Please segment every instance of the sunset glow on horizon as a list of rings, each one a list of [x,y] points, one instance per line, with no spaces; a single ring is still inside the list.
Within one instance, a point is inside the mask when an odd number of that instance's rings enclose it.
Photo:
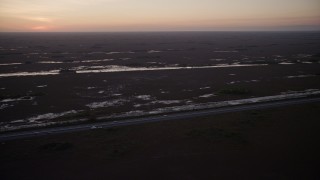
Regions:
[[[82,0],[57,0],[53,1],[43,0],[0,0],[0,31],[5,32],[37,32],[41,31],[56,32],[93,32],[116,31],[216,31],[269,30],[320,30],[320,0],[230,0],[226,1],[210,0],[115,0],[96,0],[92,1]]]

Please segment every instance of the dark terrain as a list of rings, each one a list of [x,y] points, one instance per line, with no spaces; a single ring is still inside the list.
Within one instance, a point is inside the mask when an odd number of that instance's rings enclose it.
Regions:
[[[320,61],[319,57],[320,33],[315,32],[168,32],[160,33],[0,33],[0,101],[1,127],[11,127],[55,121],[63,121],[67,119],[86,117],[93,119],[101,115],[111,116],[137,113],[160,112],[158,108],[182,105],[283,94],[312,89],[320,89]]]
[[[186,119],[174,121],[154,123],[127,127],[108,129],[100,129],[91,131],[40,137],[22,140],[2,142],[0,146],[0,166],[2,179],[300,179],[320,179],[317,165],[320,159],[319,153],[320,149],[319,144],[320,139],[319,130],[319,115],[320,103],[263,110],[241,112],[194,119]]]
[[[112,121],[117,117],[147,116],[153,114],[164,113],[163,109],[240,99],[279,95],[287,96],[301,93],[320,92],[320,32],[176,32],[140,33],[0,33],[0,133],[4,134],[14,129],[36,127],[53,123],[65,123],[73,120],[86,119],[84,123],[98,121],[99,117],[107,117]],[[268,109],[233,113],[107,129],[98,129],[82,132],[43,136],[25,139],[0,142],[0,179],[291,179],[320,179],[317,167],[320,158],[319,137],[319,102]]]

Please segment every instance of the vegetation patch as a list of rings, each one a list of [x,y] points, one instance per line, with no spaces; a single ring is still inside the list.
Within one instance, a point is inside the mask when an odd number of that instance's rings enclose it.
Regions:
[[[187,131],[187,136],[190,137],[206,138],[214,140],[219,140],[227,138],[240,138],[240,133],[234,131],[222,129],[220,128],[207,128],[205,129],[194,129],[188,132]]]
[[[112,141],[105,142],[103,150],[104,154],[104,157],[108,159],[120,158],[121,157],[128,153],[130,151],[132,144],[130,142],[118,140],[117,142],[110,140]]]
[[[49,143],[39,147],[39,150],[42,151],[52,152],[59,151],[63,151],[73,148],[73,144],[66,142],[62,142],[64,143]]]
[[[245,95],[250,93],[250,90],[244,88],[236,87],[232,87],[228,88],[224,88],[218,91],[218,94],[227,95]]]
[[[31,97],[37,97],[46,95],[45,93],[41,92],[29,92],[31,93],[21,94],[0,94],[0,100],[5,99],[20,99],[18,98],[27,99],[31,99]]]

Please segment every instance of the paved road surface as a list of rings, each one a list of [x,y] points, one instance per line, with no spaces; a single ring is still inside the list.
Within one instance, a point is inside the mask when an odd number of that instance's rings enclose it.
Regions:
[[[320,102],[320,97],[315,97],[313,98],[309,98],[295,99],[279,101],[270,102],[255,104],[251,104],[225,107],[216,109],[211,109],[195,111],[178,113],[163,115],[158,115],[149,117],[145,117],[135,118],[125,120],[102,122],[90,123],[86,124],[74,125],[62,127],[48,128],[44,128],[36,130],[31,130],[12,132],[5,133],[0,135],[0,141],[5,141],[24,138],[54,134],[58,134],[70,132],[74,132],[88,130],[103,128],[109,128],[116,127],[133,125],[153,122],[174,120],[191,118],[217,114],[228,113],[243,111],[251,110],[272,108],[284,106],[317,102]]]

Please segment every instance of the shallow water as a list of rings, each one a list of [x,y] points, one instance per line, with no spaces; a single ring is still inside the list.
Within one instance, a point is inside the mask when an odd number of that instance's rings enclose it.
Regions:
[[[162,109],[167,109],[178,106],[197,106],[197,104],[274,95],[289,91],[302,91],[308,89],[320,89],[319,71],[320,67],[320,32],[166,32],[161,33],[0,33],[0,112],[2,125],[11,122],[25,122],[31,119],[36,119],[38,123],[55,121],[63,121],[64,117],[77,117],[119,114],[139,114],[147,112],[157,112]]]

